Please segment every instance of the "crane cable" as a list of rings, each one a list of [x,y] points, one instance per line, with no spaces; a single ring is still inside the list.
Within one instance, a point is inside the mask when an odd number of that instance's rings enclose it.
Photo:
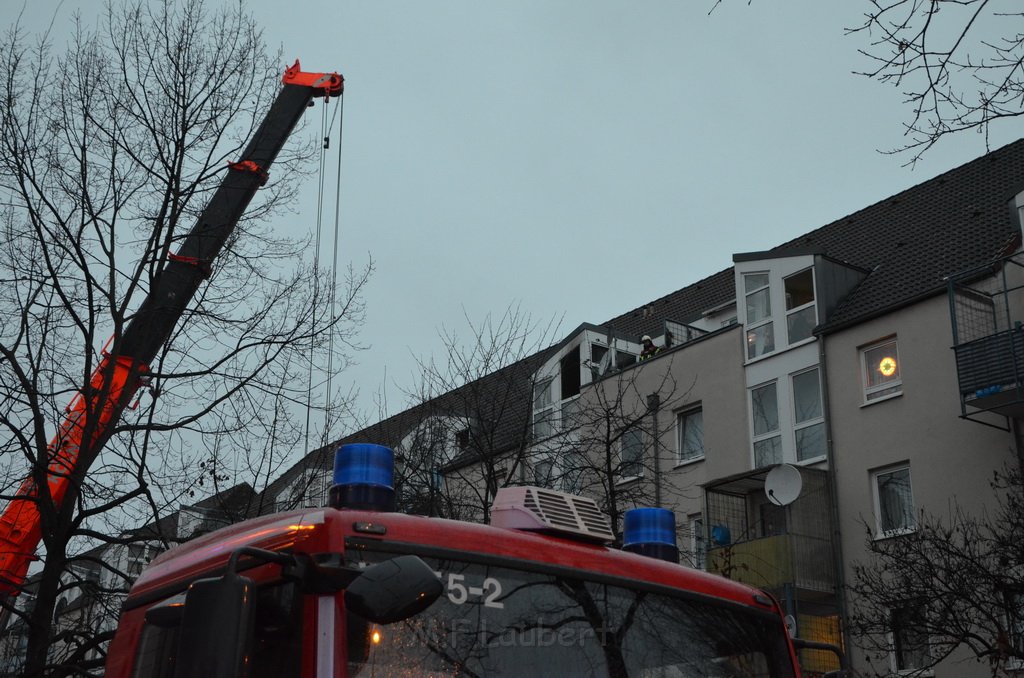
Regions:
[[[328,328],[328,351],[324,431],[321,437],[321,444],[326,445],[330,422],[330,410],[329,403],[331,395],[334,343],[334,325],[336,321],[335,304],[335,293],[337,278],[337,259],[340,224],[341,152],[341,133],[342,127],[344,94],[338,96],[339,104],[334,112],[334,116],[328,124],[327,103],[322,107],[321,122],[321,135],[322,141],[319,156],[317,207],[314,250],[313,273],[313,284],[312,335],[316,334],[320,299],[320,252],[323,235],[326,169],[327,165],[327,151],[330,145],[330,132],[334,125],[334,120],[338,120],[338,158],[335,197],[333,251],[330,289],[328,293],[328,303],[331,310]],[[311,349],[308,366],[306,402],[305,438],[304,449],[310,451],[311,415],[313,407],[313,387],[314,365],[313,352]]]
[[[329,306],[331,310],[331,319],[328,343],[328,353],[326,391],[328,402],[331,398],[332,390],[335,325],[338,319],[336,313],[336,300],[340,227],[341,178],[342,170],[342,139],[344,107],[344,99],[343,94],[339,99],[338,106],[335,110],[335,116],[338,121],[338,137],[337,160],[335,191],[333,247],[331,269],[331,284],[329,292]],[[327,445],[331,421],[330,416],[330,410],[328,406],[325,410],[325,419],[321,445]]]

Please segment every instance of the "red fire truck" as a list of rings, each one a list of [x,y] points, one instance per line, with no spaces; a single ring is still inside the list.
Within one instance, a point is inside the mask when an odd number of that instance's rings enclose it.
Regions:
[[[627,514],[623,550],[610,548],[613,532],[593,500],[533,487],[504,488],[495,499],[491,526],[394,513],[390,449],[374,445],[346,445],[337,451],[330,506],[264,516],[220,530],[162,554],[146,569],[129,593],[108,657],[107,678],[202,676],[206,678],[249,677],[434,676],[554,676],[788,678],[800,676],[795,648],[817,646],[789,639],[779,603],[757,589],[677,564],[673,515],[664,509],[635,509]]]

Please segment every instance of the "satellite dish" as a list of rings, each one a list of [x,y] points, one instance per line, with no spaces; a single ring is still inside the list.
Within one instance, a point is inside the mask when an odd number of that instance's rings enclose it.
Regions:
[[[781,464],[774,467],[766,476],[764,490],[770,502],[780,506],[788,505],[797,499],[802,489],[802,478],[798,469],[790,464]]]
[[[788,634],[790,638],[797,638],[797,622],[796,618],[792,615],[786,615],[784,618],[785,626]]]

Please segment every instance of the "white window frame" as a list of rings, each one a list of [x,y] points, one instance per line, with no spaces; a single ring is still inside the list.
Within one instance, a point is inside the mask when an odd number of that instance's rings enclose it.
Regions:
[[[627,430],[622,433],[618,441],[619,483],[626,483],[637,479],[643,477],[644,473],[644,462],[645,438],[643,429],[639,427],[635,427]],[[636,462],[639,467],[639,473],[632,475],[623,475],[622,471],[624,466],[623,455],[626,445],[627,436],[631,437],[636,435],[636,443],[639,447],[639,454]]]
[[[813,332],[807,337],[793,342],[790,336],[790,329],[789,320],[790,316],[803,312],[809,308],[815,309],[814,314],[814,320],[812,324],[812,328],[817,325],[817,310],[815,269],[811,266],[782,277],[783,293],[785,299],[786,281],[809,271],[811,274],[811,286],[812,298],[810,302],[791,308],[785,308],[786,341],[789,346],[799,345],[814,340]]]
[[[541,440],[552,437],[557,432],[557,424],[555,413],[557,404],[552,392],[554,381],[554,377],[548,377],[535,382],[532,395],[533,413],[531,431],[535,440]],[[547,399],[538,404],[538,393],[542,387]],[[542,426],[547,426],[546,430],[538,430]]]
[[[578,394],[562,400],[558,403],[559,418],[558,429],[563,432],[570,433],[579,428],[580,426],[579,422],[581,413],[579,408],[580,394]]]
[[[689,555],[691,564],[695,569],[706,570],[707,546],[703,514],[698,513],[688,516],[689,540]]]
[[[876,530],[875,531],[875,539],[884,539],[917,532],[917,511],[913,493],[913,484],[911,470],[909,463],[903,463],[872,470],[870,474]],[[911,525],[892,529],[883,529],[879,479],[883,476],[891,474],[906,470],[910,499],[910,509]]]
[[[863,396],[863,405],[868,405],[901,396],[903,392],[902,387],[902,377],[901,360],[899,356],[897,336],[894,335],[859,348],[859,357],[861,369]],[[894,378],[873,386],[869,385],[870,381],[869,377],[871,373],[880,368],[874,364],[868,365],[868,352],[892,345],[891,355],[895,361],[896,367],[896,374]]]
[[[125,561],[124,572],[133,581],[138,577],[149,563],[158,555],[163,551],[162,546],[151,542],[133,542],[126,545],[125,554]],[[138,551],[133,555],[133,549]]]
[[[681,466],[694,463],[705,459],[706,453],[704,439],[703,410],[702,406],[698,405],[681,410],[676,413],[676,466]],[[700,434],[700,453],[689,457],[683,457],[685,439],[685,435],[687,428],[685,425],[693,415],[700,415],[701,419]]]
[[[541,455],[535,459],[531,466],[531,485],[537,485],[537,472],[540,467],[546,464],[551,466],[548,475],[548,482],[538,486],[548,489],[560,490],[560,478],[561,474],[555,455],[550,453]]]
[[[907,606],[897,608],[890,609],[890,630],[889,634],[890,651],[889,655],[890,663],[890,669],[894,675],[903,676],[911,676],[915,678],[923,678],[929,676],[933,676],[934,672],[932,668],[915,667],[909,667],[903,668],[899,666],[899,658],[897,648],[897,636],[899,632],[895,624],[895,616],[899,610],[906,609]],[[924,634],[926,638],[925,642],[926,644],[924,651],[927,656],[931,658],[931,644],[930,639]],[[927,615],[927,609],[922,609],[923,614]]]
[[[1024,589],[1018,588],[1011,588],[1003,592],[1004,603],[1007,612],[1005,621],[1009,644],[1017,651],[1024,647]],[[1024,669],[1024,660],[1013,658],[1008,663],[1007,668],[1011,670],[1019,670]]]
[[[761,468],[758,464],[756,449],[758,443],[777,438],[778,444],[779,458],[773,464],[782,463],[785,458],[785,447],[783,439],[782,420],[779,410],[780,403],[779,398],[779,385],[777,380],[772,380],[748,388],[748,405],[750,414],[751,438],[751,460],[752,468]],[[775,392],[775,418],[776,428],[758,434],[755,429],[756,419],[754,412],[754,392],[771,386]]]
[[[790,375],[790,398],[792,402],[793,450],[794,464],[809,464],[819,462],[827,457],[827,438],[824,429],[824,403],[823,399],[820,366],[816,365],[810,368],[798,371]],[[796,378],[813,372],[817,374],[817,385],[819,416],[811,417],[802,421],[798,421],[799,414],[796,401],[797,389],[795,383]],[[821,425],[822,435],[825,440],[824,450],[821,455],[804,459],[799,459],[799,448],[797,443],[798,431]]]
[[[751,271],[740,274],[743,282],[743,307],[745,324],[744,329],[746,336],[746,360],[750,362],[775,353],[778,349],[774,324],[774,317],[772,309],[771,290],[771,273],[767,271]],[[766,316],[752,323],[749,317],[747,298],[763,292],[767,292],[768,306]],[[751,356],[752,335],[755,331],[769,325],[772,338],[772,348]],[[747,279],[754,276],[764,276],[768,279],[764,285],[747,290]]]

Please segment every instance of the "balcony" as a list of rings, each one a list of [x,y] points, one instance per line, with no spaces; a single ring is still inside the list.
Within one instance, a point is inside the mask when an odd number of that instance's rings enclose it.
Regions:
[[[962,272],[950,278],[948,284],[953,340],[962,417],[1008,430],[1009,425],[997,423],[999,417],[1024,417],[1024,298],[1024,255],[1018,254],[1000,260],[984,267]]]
[[[770,592],[779,600],[799,637],[843,646],[832,535],[831,500],[827,472],[800,467],[801,487],[797,498],[786,506],[771,502],[764,489],[769,469],[761,469],[717,480],[705,485],[707,540],[707,570]],[[809,676],[839,669],[835,656],[819,651],[801,651],[801,664]]]
[[[768,468],[714,482],[705,487],[707,506],[707,523],[710,527],[708,558],[708,570],[772,592],[781,592],[785,589],[804,593],[813,598],[821,598],[819,594],[834,595],[836,582],[833,555],[830,496],[825,472],[803,468],[800,472],[803,486],[798,497],[790,505],[781,506],[769,501],[764,489]]]

